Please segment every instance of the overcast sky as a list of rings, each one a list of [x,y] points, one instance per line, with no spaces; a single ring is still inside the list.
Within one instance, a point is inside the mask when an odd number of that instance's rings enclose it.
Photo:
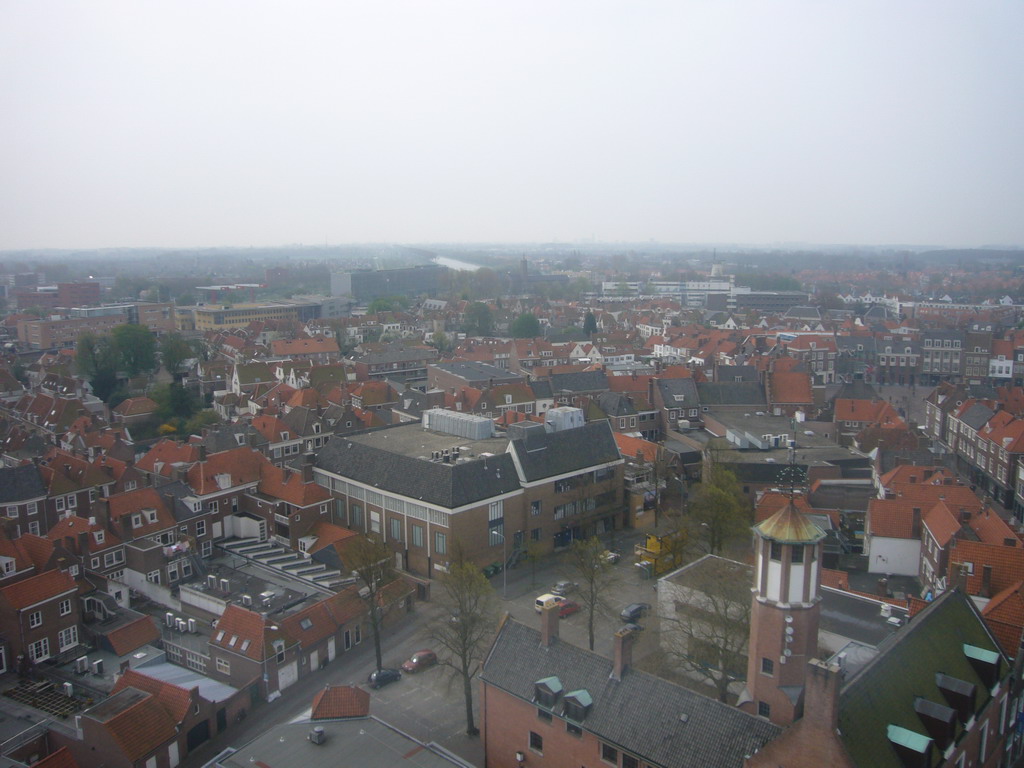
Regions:
[[[0,248],[251,245],[375,242],[575,241],[902,243],[949,245],[1024,244],[1024,2],[864,0],[654,2],[381,0],[302,2],[0,0]]]

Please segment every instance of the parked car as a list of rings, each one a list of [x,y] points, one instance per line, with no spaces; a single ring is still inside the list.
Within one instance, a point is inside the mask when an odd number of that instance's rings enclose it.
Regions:
[[[564,618],[579,611],[581,607],[576,601],[566,600],[559,604],[559,617]]]
[[[562,580],[555,583],[551,588],[551,592],[556,595],[563,596],[574,590],[577,586],[577,584],[571,581],[566,580]]]
[[[549,604],[560,604],[566,601],[565,597],[548,593],[546,593],[537,597],[535,601],[535,609],[537,613],[541,613],[544,607]]]
[[[641,632],[645,629],[643,626],[634,622],[630,622],[623,625],[622,629],[628,630],[634,632]]]
[[[428,649],[415,652],[410,658],[401,665],[401,670],[407,673],[414,673],[433,666],[437,664],[437,655],[431,650]]]
[[[629,605],[621,611],[620,616],[624,622],[634,622],[647,615],[651,607],[649,603],[634,603]]]
[[[621,560],[621,555],[619,552],[611,550],[607,550],[602,553],[602,557],[606,563],[611,564],[616,564]]]
[[[402,674],[399,669],[389,668],[382,668],[371,673],[368,678],[368,684],[373,689],[378,689],[383,686],[399,680]]]

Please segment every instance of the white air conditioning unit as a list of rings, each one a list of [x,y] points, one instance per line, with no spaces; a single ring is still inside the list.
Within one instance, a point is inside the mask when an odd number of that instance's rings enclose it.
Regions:
[[[184,633],[187,628],[187,621],[183,618],[176,618],[176,627],[177,631]]]
[[[230,584],[229,580],[225,578],[220,578],[220,588],[222,592],[228,592],[230,588]]]
[[[892,612],[892,606],[887,603],[882,603],[880,610],[880,615],[885,618],[891,617]]]
[[[74,685],[69,682],[65,682],[62,687],[63,693],[66,696],[70,698],[74,696]]]
[[[241,597],[242,605],[247,607],[252,605],[252,596],[248,594],[243,594]]]
[[[92,674],[97,676],[103,674],[104,664],[102,659],[97,659],[91,663]]]
[[[197,628],[197,622],[195,618],[189,618],[187,621],[188,633],[197,633],[198,629]]]
[[[211,574],[207,576],[207,584],[208,588],[213,589],[217,589],[217,576]]]
[[[318,745],[324,744],[326,740],[326,736],[324,728],[321,726],[317,726],[310,730],[308,736],[308,740],[312,743]]]
[[[167,627],[172,628],[175,626],[175,615],[171,612],[165,612],[165,622]]]
[[[88,670],[89,662],[87,656],[82,656],[75,659],[75,666],[74,671],[78,674],[85,674]]]

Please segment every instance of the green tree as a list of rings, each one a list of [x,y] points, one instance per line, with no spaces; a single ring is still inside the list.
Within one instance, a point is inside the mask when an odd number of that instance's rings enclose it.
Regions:
[[[694,537],[703,550],[710,554],[719,554],[726,547],[748,533],[752,520],[752,512],[750,503],[743,494],[734,473],[713,463],[705,468],[706,479],[698,485],[689,502],[689,514]]]
[[[93,394],[106,403],[117,388],[118,353],[109,337],[100,337],[88,332],[80,335],[76,345],[76,366],[79,373],[89,381]]]
[[[198,412],[185,422],[184,427],[184,432],[188,434],[202,434],[203,428],[219,424],[221,423],[221,419],[213,409],[205,409]]]
[[[187,370],[185,365],[186,361],[195,355],[191,344],[179,334],[173,333],[164,336],[160,341],[160,356],[164,367],[174,380],[178,380]]]
[[[523,313],[513,321],[510,327],[510,334],[516,338],[534,338],[540,335],[540,324],[537,318],[531,313]]]
[[[691,569],[684,580],[671,587],[682,592],[673,600],[667,602],[669,614],[660,616],[662,646],[669,661],[686,670],[688,678],[695,676],[714,687],[720,702],[728,701],[730,683],[745,678],[751,607],[748,566],[725,559],[710,559]]]
[[[443,609],[442,614],[431,626],[430,634],[435,643],[442,649],[439,660],[451,669],[462,682],[465,703],[466,733],[472,737],[480,733],[475,724],[473,710],[473,678],[479,667],[488,642],[495,631],[497,616],[495,593],[488,580],[477,566],[465,560],[455,560],[438,580],[442,591],[439,601]]]
[[[430,345],[437,349],[442,353],[448,351],[451,347],[450,341],[447,335],[442,331],[436,331],[431,337]]]
[[[391,312],[394,308],[394,304],[390,298],[382,297],[378,297],[369,303],[367,313],[374,314],[381,312]]]
[[[165,421],[188,419],[200,409],[202,405],[198,398],[178,382],[156,387],[151,390],[150,396],[158,406],[158,416]],[[184,424],[178,424],[179,431],[184,428]]]
[[[366,608],[374,643],[376,670],[382,669],[381,631],[383,619],[387,606],[384,599],[384,590],[394,579],[392,552],[380,534],[371,533],[354,538],[347,549],[347,565],[362,585],[359,591],[360,596]]]
[[[111,337],[116,348],[122,365],[130,378],[143,373],[151,372],[157,368],[157,339],[146,326],[129,323],[117,326],[111,331]]]
[[[585,316],[583,326],[584,333],[591,337],[597,330],[597,324],[595,315],[590,311],[588,311]]]
[[[603,596],[614,579],[613,567],[605,557],[605,547],[596,536],[589,539],[577,539],[572,542],[567,558],[567,567],[571,579],[578,580],[578,599],[587,616],[589,650],[594,651],[595,635],[595,617],[599,609],[603,607]]]
[[[468,305],[465,314],[466,331],[471,335],[487,336],[491,334],[493,330],[493,317],[489,306],[481,302],[475,302]]]

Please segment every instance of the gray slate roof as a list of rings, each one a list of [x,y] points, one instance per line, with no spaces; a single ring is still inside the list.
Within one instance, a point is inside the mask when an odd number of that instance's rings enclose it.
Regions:
[[[982,403],[975,403],[966,410],[959,419],[976,431],[987,423],[996,412]]]
[[[12,504],[47,496],[48,490],[41,477],[37,467],[33,464],[12,467],[0,467],[0,504]]]
[[[763,387],[757,382],[708,382],[697,384],[701,404],[705,406],[724,405],[751,405],[766,406],[766,399]]]
[[[439,463],[415,457],[406,456],[338,437],[332,440],[318,452],[315,466],[328,472],[393,493],[446,508],[457,508],[520,489],[519,480],[511,455],[503,454],[452,464]]]
[[[625,416],[635,416],[637,413],[631,398],[622,393],[610,392],[606,392],[598,395],[596,399],[598,405],[603,412],[610,417]]]
[[[767,721],[649,674],[629,669],[618,682],[610,678],[613,661],[560,640],[545,648],[540,646],[540,632],[511,619],[504,623],[486,660],[480,676],[485,682],[527,702],[533,702],[535,681],[557,675],[565,691],[586,690],[594,701],[582,727],[604,741],[640,756],[646,761],[668,768],[690,768],[741,767],[744,759],[780,733],[781,729]],[[560,702],[553,711],[556,716],[562,712]]]
[[[665,406],[669,408],[678,407],[698,407],[700,403],[700,398],[696,384],[692,378],[673,378],[671,379],[657,379],[657,386]],[[675,400],[676,395],[683,395],[683,400]]]
[[[553,374],[549,377],[552,391],[557,394],[563,391],[576,392],[597,392],[609,390],[609,386],[605,372],[599,370],[590,371]]]
[[[620,455],[609,423],[602,420],[588,423],[578,428],[548,433],[537,430],[531,431],[526,439],[514,439],[510,444],[522,468],[527,482],[583,470],[598,465],[620,460]]]

